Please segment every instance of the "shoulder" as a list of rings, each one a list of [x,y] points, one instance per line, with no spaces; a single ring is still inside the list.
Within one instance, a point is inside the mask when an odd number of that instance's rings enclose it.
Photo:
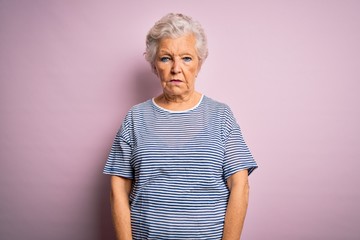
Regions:
[[[129,113],[135,113],[140,112],[147,111],[152,109],[152,99],[150,99],[146,101],[135,105],[130,108]]]
[[[238,127],[238,124],[233,112],[227,103],[220,102],[211,98],[207,97],[204,96],[205,103],[204,105],[208,107],[208,112],[210,112],[219,119],[222,123],[222,128],[224,129],[228,129],[228,131],[231,131],[234,127]]]
[[[223,114],[223,116],[233,116],[231,108],[225,103],[218,101],[206,96],[205,95],[203,100],[204,102],[204,106],[210,110],[215,111],[215,112]]]
[[[128,111],[126,114],[124,121],[131,121],[135,118],[136,118],[140,115],[146,112],[148,112],[152,110],[152,106],[151,102],[152,100],[150,99],[146,101],[132,106]]]
[[[151,99],[146,101],[135,105],[130,108],[126,114],[123,120],[122,125],[124,127],[129,127],[133,125],[137,120],[141,118],[141,114],[142,115],[147,112],[151,111],[152,108]]]

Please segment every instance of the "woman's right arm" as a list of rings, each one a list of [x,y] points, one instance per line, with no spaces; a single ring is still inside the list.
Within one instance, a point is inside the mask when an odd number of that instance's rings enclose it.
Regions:
[[[113,221],[115,229],[116,237],[117,240],[132,240],[131,224],[130,207],[129,195],[130,195],[132,184],[132,180],[126,178],[115,176],[111,176],[111,192],[110,197],[112,213]]]

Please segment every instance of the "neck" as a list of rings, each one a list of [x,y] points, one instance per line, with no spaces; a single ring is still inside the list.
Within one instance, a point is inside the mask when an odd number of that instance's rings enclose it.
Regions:
[[[160,106],[166,109],[171,110],[177,111],[186,110],[192,108],[197,105],[201,98],[202,94],[197,92],[192,92],[194,93],[185,96],[173,95],[169,95],[165,93],[164,93],[159,96],[155,98],[155,102]]]

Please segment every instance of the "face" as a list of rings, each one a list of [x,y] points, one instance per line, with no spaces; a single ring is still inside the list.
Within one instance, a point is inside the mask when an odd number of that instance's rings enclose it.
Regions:
[[[164,93],[173,96],[185,96],[194,92],[196,77],[200,69],[200,63],[195,46],[196,40],[192,33],[178,38],[165,38],[160,41],[158,50],[155,61],[155,69],[157,74],[160,79]]]

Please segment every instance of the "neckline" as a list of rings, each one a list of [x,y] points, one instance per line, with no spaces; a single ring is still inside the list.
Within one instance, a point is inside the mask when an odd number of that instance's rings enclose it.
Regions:
[[[202,94],[200,99],[196,105],[191,108],[184,110],[178,110],[180,111],[175,110],[171,110],[164,108],[160,106],[155,102],[154,98],[151,99],[153,105],[157,108],[163,111],[165,111],[171,113],[185,113],[191,111],[195,109],[202,103],[204,96],[204,94]]]

